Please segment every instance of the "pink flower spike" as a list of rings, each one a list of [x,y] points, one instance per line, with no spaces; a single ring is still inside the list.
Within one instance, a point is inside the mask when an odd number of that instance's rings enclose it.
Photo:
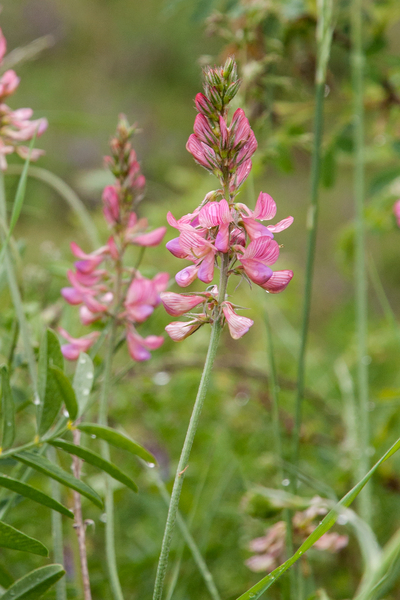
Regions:
[[[117,191],[114,186],[109,185],[105,187],[103,193],[102,197],[104,205],[103,211],[106,219],[109,224],[112,225],[116,224],[119,221],[120,215],[119,197]]]
[[[211,145],[215,144],[217,141],[215,136],[206,117],[202,114],[198,114],[195,119],[194,126],[194,132],[197,138],[202,142],[206,144]]]
[[[205,301],[205,298],[202,296],[190,295],[179,294],[171,292],[164,292],[160,294],[162,303],[167,313],[173,316],[180,316],[189,311]]]
[[[249,122],[245,115],[243,109],[239,108],[235,112],[232,119],[231,128],[234,132],[234,145],[237,146],[241,143],[246,141],[248,138],[251,130]]]
[[[287,286],[291,280],[293,276],[293,272],[289,270],[282,270],[280,271],[275,271],[267,282],[261,286],[265,290],[270,293],[279,293],[283,291]]]
[[[238,168],[230,183],[230,191],[233,192],[238,189],[247,178],[252,168],[252,161],[249,159],[241,164]]]
[[[86,352],[94,343],[99,336],[101,332],[93,332],[86,336],[79,338],[74,338],[67,333],[63,328],[59,328],[59,332],[63,337],[69,341],[69,344],[61,346],[62,353],[67,360],[76,360],[81,352]]]
[[[191,335],[205,323],[199,319],[195,319],[187,322],[172,322],[164,328],[172,340],[176,342],[182,341]],[[205,317],[205,315],[198,315],[201,317]]]
[[[243,218],[242,219],[244,227],[249,237],[253,241],[260,237],[268,237],[273,238],[273,234],[268,226],[265,226],[252,218]]]
[[[195,104],[198,111],[198,112],[203,114],[207,116],[210,116],[214,111],[212,104],[209,101],[206,96],[201,93],[198,93],[195,98]]]
[[[400,199],[396,201],[393,207],[393,211],[396,218],[397,225],[400,227]]]
[[[221,116],[220,115],[219,120],[220,129],[221,137],[220,142],[221,148],[226,148],[228,144],[228,130],[227,125],[225,119]]]
[[[140,235],[132,239],[133,244],[142,246],[147,247],[153,247],[158,245],[162,240],[166,232],[166,227],[160,227],[151,232]]]
[[[241,260],[244,271],[251,281],[261,286],[267,282],[272,276],[273,272],[268,266],[264,264],[260,261],[252,259],[239,259]]]
[[[274,218],[276,214],[276,203],[270,195],[266,193],[260,192],[257,200],[256,205],[254,212],[252,216],[256,219],[263,221],[264,220],[270,220]]]
[[[208,161],[206,157],[205,150],[206,146],[199,140],[195,134],[191,134],[186,145],[186,149],[190,152],[196,161],[202,166],[209,170],[210,170],[210,166]]]
[[[276,241],[267,236],[259,237],[250,243],[245,250],[242,257],[244,259],[253,259],[261,261],[267,265],[273,265],[279,257],[279,246]],[[241,257],[239,257],[240,261]]]
[[[248,332],[249,328],[254,324],[254,321],[249,318],[237,315],[234,310],[232,304],[229,302],[224,302],[222,305],[223,312],[227,322],[229,328],[230,334],[233,339],[238,339]]]
[[[218,202],[217,201],[209,202],[203,206],[198,215],[200,227],[201,226],[208,229],[216,226],[229,223],[233,221],[233,218],[230,211],[229,205],[226,199],[223,199]]]
[[[191,265],[178,272],[175,276],[175,280],[180,287],[187,287],[196,279],[199,268],[195,265]]]
[[[215,248],[219,251],[224,253],[228,253],[230,243],[229,236],[229,224],[224,224],[219,227],[218,233],[215,240]]]
[[[204,258],[199,268],[197,276],[202,281],[207,284],[211,283],[214,277],[214,269],[215,257],[214,252],[209,252]]]

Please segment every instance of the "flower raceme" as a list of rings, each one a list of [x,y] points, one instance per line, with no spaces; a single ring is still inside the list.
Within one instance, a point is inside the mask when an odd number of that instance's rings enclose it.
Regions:
[[[229,104],[239,88],[235,62],[230,57],[222,68],[207,68],[204,73],[204,93],[197,94],[195,104],[198,112],[194,125],[194,133],[190,135],[186,147],[200,165],[219,178],[220,188],[207,194],[203,201],[195,211],[177,219],[169,212],[167,216],[168,223],[178,231],[179,235],[167,243],[168,250],[176,257],[193,263],[176,273],[175,279],[180,287],[188,287],[197,278],[205,284],[212,284],[215,267],[221,267],[223,255],[228,258],[227,277],[237,275],[251,283],[258,285],[270,293],[278,293],[284,290],[294,274],[289,270],[273,271],[271,267],[278,261],[280,248],[273,236],[289,227],[293,221],[293,217],[288,217],[274,225],[263,223],[274,219],[277,210],[275,202],[269,194],[260,191],[254,211],[236,199],[241,186],[248,176],[252,167],[251,159],[257,148],[257,142],[243,109],[237,109],[229,122],[228,113]],[[189,323],[171,323],[166,329],[171,338],[177,341],[184,339],[205,323],[220,319],[226,321],[233,339],[238,339],[247,332],[253,323],[252,319],[238,316],[232,303],[223,298],[218,301],[215,291],[202,294],[182,295],[165,292],[160,295],[166,311],[173,316],[183,315],[202,303],[201,313],[196,316],[192,314]]]
[[[166,287],[170,276],[166,273],[159,273],[152,279],[144,278],[137,268],[130,267],[124,264],[125,250],[132,244],[143,248],[159,245],[165,234],[167,228],[161,227],[149,232],[147,219],[138,219],[134,209],[143,196],[145,182],[135,153],[131,146],[130,139],[134,130],[121,115],[116,135],[111,141],[112,156],[105,159],[105,163],[116,177],[116,184],[107,186],[103,192],[103,214],[111,230],[111,234],[106,245],[91,253],[86,253],[74,242],[70,243],[72,252],[77,259],[74,270],[69,270],[67,274],[71,286],[62,289],[61,294],[70,305],[78,305],[81,323],[86,326],[115,318],[116,324],[124,327],[128,347],[131,357],[137,361],[150,359],[150,350],[156,350],[163,342],[163,337],[152,335],[142,338],[136,329],[136,325],[143,323],[160,303],[160,294]],[[63,355],[69,360],[76,360],[82,351],[87,351],[97,339],[99,331],[80,338],[73,338],[64,330],[60,330],[61,335],[70,343],[62,346]]]
[[[16,90],[19,84],[20,80],[14,70],[6,70],[0,78],[0,169],[4,171],[7,169],[6,155],[16,152],[21,158],[26,159],[29,154],[29,147],[23,144],[31,139],[36,135],[38,138],[47,128],[47,121],[45,118],[34,120],[30,120],[33,113],[32,109],[28,108],[24,108],[13,110],[4,103],[5,98],[13,94]],[[0,65],[2,64],[6,51],[6,40],[0,28]],[[30,153],[30,160],[37,160],[44,152],[38,149],[33,149]]]

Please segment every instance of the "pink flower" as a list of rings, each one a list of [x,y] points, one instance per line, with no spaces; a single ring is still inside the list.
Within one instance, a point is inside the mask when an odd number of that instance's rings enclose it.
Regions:
[[[156,336],[152,335],[145,338],[141,337],[133,326],[128,326],[127,331],[127,341],[129,353],[134,360],[141,362],[151,358],[150,350],[154,350],[159,348],[163,343],[165,339],[161,336]]]
[[[119,196],[115,186],[109,185],[104,188],[102,197],[104,206],[103,211],[105,217],[108,223],[112,226],[116,224],[120,220],[120,215]]]
[[[244,142],[248,139],[251,130],[249,122],[245,115],[243,109],[239,108],[235,112],[233,116],[231,126],[231,130],[234,135],[234,143],[235,147]]]
[[[272,276],[268,279],[266,283],[262,284],[261,287],[270,293],[279,293],[283,291],[287,286],[291,280],[293,276],[293,272],[290,270],[282,270],[273,272]]]
[[[6,50],[7,45],[6,44],[6,40],[3,34],[1,28],[0,31],[0,64],[2,63]]]
[[[70,246],[72,251],[75,256],[82,259],[82,260],[75,262],[75,266],[80,273],[85,274],[92,274],[99,265],[105,259],[104,253],[107,247],[102,247],[102,248],[92,253],[88,254],[83,251],[75,242],[71,242]]]
[[[217,170],[218,172],[219,167],[216,155],[214,150],[209,146],[199,140],[195,134],[191,134],[186,145],[186,149],[191,153],[197,162],[208,170],[211,171]]]
[[[86,352],[94,343],[100,334],[100,332],[93,332],[87,335],[80,338],[74,338],[67,333],[63,328],[59,328],[59,332],[63,337],[69,341],[69,344],[63,345],[61,346],[61,350],[65,358],[72,361],[77,360],[81,352]]]
[[[126,315],[128,319],[134,322],[140,323],[147,319],[153,312],[155,307],[160,303],[159,289],[164,289],[165,277],[161,280],[160,275],[164,276],[169,274],[159,274],[157,282],[137,275],[130,285],[127,292],[125,303],[126,311]]]
[[[208,119],[202,114],[198,114],[195,119],[194,126],[194,133],[196,137],[199,141],[211,146],[218,143],[218,141],[213,131],[210,126]]]
[[[238,254],[238,258],[242,264],[244,270],[249,279],[258,285],[263,285],[272,277],[272,270],[268,267],[275,263],[279,255],[279,245],[269,237],[258,237],[247,246],[242,255]]]
[[[191,265],[178,272],[175,277],[177,284],[181,287],[187,287],[197,278],[198,270],[199,272],[199,267],[195,265]]]
[[[206,116],[210,116],[214,113],[214,109],[213,106],[209,100],[208,100],[204,94],[200,93],[198,93],[195,98],[195,104],[197,109],[199,113],[201,113]]]
[[[222,309],[228,325],[231,336],[234,339],[238,339],[248,332],[249,328],[254,324],[254,321],[249,318],[237,315],[235,312],[231,303],[226,301],[222,303]]]
[[[205,302],[205,297],[196,295],[189,295],[179,294],[171,292],[164,292],[160,294],[161,300],[165,309],[167,313],[173,316],[180,316],[196,307],[201,303]]]
[[[177,342],[182,341],[199,329],[205,322],[206,314],[201,314],[198,318],[185,322],[171,322],[165,329],[172,340]]]
[[[255,240],[257,237],[264,236],[268,236],[273,237],[273,233],[279,232],[285,229],[291,225],[293,221],[293,217],[289,217],[275,225],[264,226],[256,221],[272,220],[276,213],[276,204],[270,195],[260,192],[256,205],[255,210],[251,211],[246,205],[239,203],[236,205],[240,212],[241,213],[243,225],[251,240]]]
[[[14,93],[20,83],[20,79],[13,70],[7,70],[0,78],[0,100]]]
[[[133,238],[131,243],[141,246],[148,247],[152,247],[156,246],[160,244],[166,232],[166,227],[162,226],[150,232],[139,235]]]

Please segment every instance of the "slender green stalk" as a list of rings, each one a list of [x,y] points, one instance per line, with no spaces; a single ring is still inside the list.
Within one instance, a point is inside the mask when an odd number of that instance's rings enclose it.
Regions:
[[[15,273],[8,249],[6,249],[4,261],[6,270],[10,293],[19,323],[20,331],[23,343],[29,371],[33,387],[35,400],[39,400],[37,388],[37,376],[35,359],[30,340],[29,330],[24,311],[22,300]],[[0,218],[7,224],[7,216],[6,201],[4,185],[4,174],[0,171]]]
[[[178,510],[177,515],[177,523],[183,537],[192,554],[198,568],[204,580],[206,586],[213,600],[221,600],[213,578],[202,555],[191,534],[187,525]],[[158,473],[154,473],[154,480],[167,506],[170,506],[170,497],[166,488]]]
[[[371,281],[375,292],[385,316],[398,342],[400,343],[400,327],[388,299],[374,261],[371,254],[368,258],[368,269]]]
[[[53,510],[51,512],[52,528],[53,554],[55,563],[63,565],[64,563],[63,541],[62,518],[61,514]],[[56,600],[67,600],[66,582],[65,578],[61,578],[56,584]],[[56,501],[61,502],[61,487],[59,483],[52,479],[51,480],[51,486],[52,496]],[[53,463],[57,463],[57,457],[55,447],[48,446],[47,453],[49,458]]]
[[[111,478],[106,476],[106,484],[105,507],[106,522],[105,526],[106,532],[106,555],[111,589],[114,600],[123,600],[123,595],[118,573],[115,548],[114,515],[114,499]],[[108,426],[108,403],[111,386],[112,362],[116,336],[116,321],[113,320],[108,341],[107,352],[105,358],[105,367],[101,392],[99,412],[99,425]],[[101,452],[102,456],[105,460],[110,461],[110,453],[108,443],[103,441],[101,444]]]
[[[352,70],[353,96],[354,171],[354,194],[356,223],[355,224],[355,262],[354,266],[355,284],[355,303],[357,347],[357,386],[359,417],[359,446],[360,450],[359,471],[359,478],[365,475],[369,468],[370,461],[369,456],[370,432],[368,406],[369,399],[368,378],[367,333],[367,282],[365,252],[364,193],[364,161],[364,87],[363,83],[364,73],[364,64],[362,30],[362,20],[363,4],[362,0],[352,0],[351,12]],[[368,484],[359,499],[360,515],[368,524],[371,520],[371,488]]]
[[[177,516],[179,501],[185,472],[188,467],[188,463],[192,446],[199,421],[202,408],[208,388],[211,373],[217,350],[222,328],[220,318],[216,318],[213,323],[209,345],[204,367],[190,421],[176,472],[162,545],[157,571],[153,596],[153,600],[161,600],[174,528]],[[221,269],[218,303],[224,302],[227,288],[229,256],[228,254],[223,254]]]
[[[101,244],[98,235],[97,229],[88,211],[83,203],[71,187],[64,182],[61,178],[47,170],[39,167],[34,167],[30,166],[28,170],[28,175],[45,183],[54,189],[67,203],[76,214],[80,221],[83,228],[91,242],[93,249],[97,249]],[[19,165],[9,165],[7,172],[10,175],[20,174],[23,168]]]
[[[317,42],[317,61],[315,99],[314,132],[314,138],[312,156],[311,181],[311,194],[307,220],[308,238],[307,245],[306,276],[300,347],[298,365],[295,419],[295,424],[293,438],[293,455],[292,460],[295,467],[298,463],[301,425],[302,421],[302,407],[305,385],[305,376],[306,354],[309,326],[311,305],[317,232],[319,201],[319,188],[322,159],[323,111],[325,89],[326,71],[329,57],[331,40],[332,0],[318,0]],[[292,480],[292,489],[295,494],[297,488],[297,479],[295,474]]]

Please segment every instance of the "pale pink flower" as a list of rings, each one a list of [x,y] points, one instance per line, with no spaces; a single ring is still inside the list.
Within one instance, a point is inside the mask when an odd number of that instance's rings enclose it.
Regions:
[[[205,323],[206,314],[201,314],[197,318],[190,321],[184,322],[172,322],[164,328],[172,340],[177,342],[182,341],[191,335]]]
[[[160,296],[162,303],[167,313],[173,316],[180,316],[196,307],[201,303],[205,302],[206,298],[204,296],[179,294],[171,292],[162,292]]]
[[[13,70],[7,70],[0,78],[0,98],[1,100],[6,97],[13,94],[17,88],[20,82],[20,79]]]
[[[242,255],[238,254],[238,258],[242,264],[243,269],[249,279],[258,285],[263,285],[272,277],[272,271],[269,267],[275,263],[279,256],[279,246],[276,241],[268,237],[258,237],[250,243],[244,251]]]
[[[104,188],[102,198],[104,206],[103,209],[103,213],[105,217],[107,222],[112,226],[119,222],[120,218],[120,212],[119,195],[115,187],[116,186],[109,185]]]
[[[261,287],[270,293],[279,293],[283,291],[287,286],[291,280],[293,276],[293,271],[289,270],[274,271],[271,276]]]
[[[221,306],[229,328],[230,334],[233,339],[238,339],[248,332],[249,328],[254,324],[254,321],[249,318],[242,316],[237,315],[233,307],[232,303],[224,301]]]

